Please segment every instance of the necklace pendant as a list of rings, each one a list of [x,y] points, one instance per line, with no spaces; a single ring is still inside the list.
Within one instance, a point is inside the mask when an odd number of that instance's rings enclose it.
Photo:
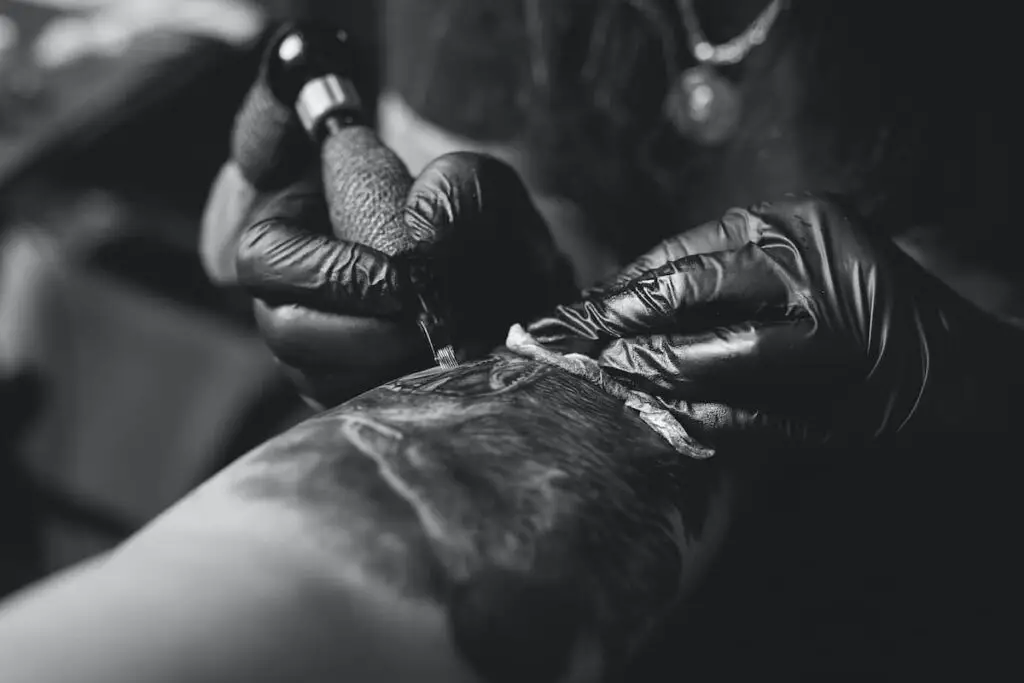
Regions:
[[[701,145],[710,146],[722,144],[731,138],[738,126],[742,110],[741,96],[739,90],[709,66],[701,65],[685,70],[670,91],[665,104],[666,114],[679,134]]]

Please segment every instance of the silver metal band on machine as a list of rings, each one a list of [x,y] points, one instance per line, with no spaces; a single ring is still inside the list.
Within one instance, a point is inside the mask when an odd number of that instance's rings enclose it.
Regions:
[[[302,88],[297,99],[296,110],[303,126],[307,132],[311,132],[331,113],[342,111],[361,111],[362,102],[352,82],[331,74],[312,79]]]

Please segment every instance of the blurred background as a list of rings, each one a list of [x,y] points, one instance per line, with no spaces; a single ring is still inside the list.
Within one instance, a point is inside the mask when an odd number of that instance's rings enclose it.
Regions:
[[[281,374],[254,330],[247,296],[210,283],[197,254],[200,218],[211,183],[228,153],[229,132],[235,112],[255,75],[263,45],[277,20],[317,18],[345,27],[360,55],[357,81],[371,107],[379,95],[379,31],[385,3],[374,0],[0,0],[0,597],[53,571],[111,548],[231,460],[310,413]],[[734,542],[733,575],[721,570],[708,590],[699,646],[716,669],[742,646],[753,664],[791,667],[794,655],[868,666],[882,634],[901,653],[914,638],[924,650],[936,642],[920,616],[940,590],[920,577],[934,574],[931,566],[896,583],[885,571],[936,534],[963,542],[975,533],[945,499],[949,488],[924,485],[917,470],[901,478],[868,462],[857,478],[842,470],[844,497],[810,479],[808,471],[782,472],[764,490],[780,510],[751,526],[743,542]],[[517,3],[388,0],[392,52],[405,56],[390,61],[386,80],[418,111],[430,111],[437,124],[484,140],[506,139],[521,126],[525,58],[507,69],[506,51],[526,52],[524,34],[514,22],[500,45],[459,43],[482,25],[486,43]],[[938,170],[944,206],[960,207],[951,230],[912,237],[923,242],[965,234],[955,253],[966,260],[971,246],[1018,283],[1011,291],[983,281],[991,308],[1022,321],[1020,243],[1009,183],[1009,126],[1017,126],[1002,73],[987,66],[953,78],[940,94],[949,125],[948,147],[962,139],[963,154]],[[973,34],[986,48],[965,51],[978,61],[1008,64],[992,50],[1008,50],[1014,41],[992,39],[988,29],[1017,30],[985,4],[971,16],[987,30]],[[429,13],[458,3],[457,45],[430,54]],[[903,522],[863,523],[866,490],[874,509],[883,497],[915,509]],[[851,587],[851,576],[884,601],[900,594],[900,607],[878,610]],[[428,78],[440,69],[452,75],[440,86]],[[961,61],[943,42],[935,53]],[[878,539],[879,528],[888,530],[888,546]],[[804,562],[778,561],[805,552]],[[795,610],[796,593],[809,607]],[[810,517],[809,530],[793,521]],[[968,625],[988,619],[983,610]],[[722,608],[728,595],[736,611]]]
[[[0,0],[0,594],[112,546],[226,463],[309,412],[281,376],[253,330],[246,298],[209,284],[196,253],[199,220],[209,187],[227,152],[228,133],[234,113],[256,72],[260,50],[274,19],[303,16],[317,5],[330,5],[337,21],[351,30],[369,74],[375,69],[375,25],[372,2],[325,3],[236,0]]]

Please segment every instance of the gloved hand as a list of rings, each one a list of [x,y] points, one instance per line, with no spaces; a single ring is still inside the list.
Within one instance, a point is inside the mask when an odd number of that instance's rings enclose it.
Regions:
[[[318,171],[257,203],[247,219],[237,247],[237,279],[254,296],[257,321],[269,347],[289,370],[305,395],[324,405],[332,404],[407,372],[433,364],[427,344],[414,320],[419,309],[400,262],[369,248],[333,238],[324,197],[325,190]],[[502,162],[479,154],[455,153],[436,159],[416,179],[409,194],[404,219],[409,228],[430,234],[428,253],[439,281],[455,346],[462,358],[479,356],[499,345],[512,322],[533,317],[562,301],[572,301],[577,295],[568,263],[559,255],[544,223],[515,172]]]
[[[872,238],[853,215],[829,200],[806,196],[729,212],[722,219],[665,241],[625,270],[616,280],[529,326],[532,335],[553,348],[595,355],[609,373],[662,399],[695,435],[710,445],[749,441],[818,447],[830,443],[871,443],[901,435],[950,430],[993,430],[1009,424],[1006,376],[1019,376],[1020,333],[981,313],[931,276],[888,241]]]
[[[449,154],[434,161],[414,180],[367,126],[354,93],[347,93],[349,112],[314,146],[297,114],[306,87],[327,72],[355,91],[353,50],[344,34],[323,26],[284,25],[266,46],[260,72],[237,116],[231,138],[231,157],[215,184],[204,221],[201,253],[213,279],[242,285],[255,299],[255,317],[266,341],[308,397],[323,405],[335,403],[404,373],[432,364],[428,342],[417,323],[427,300],[431,314],[442,322],[444,340],[435,328],[430,342],[449,344],[462,361],[485,353],[502,342],[510,324],[576,297],[571,268],[559,254],[545,224],[514,170],[495,159],[477,154]],[[313,131],[325,122],[306,121]]]

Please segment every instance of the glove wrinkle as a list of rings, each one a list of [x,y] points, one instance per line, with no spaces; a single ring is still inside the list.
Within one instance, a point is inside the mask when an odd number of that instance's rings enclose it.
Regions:
[[[626,385],[640,388],[664,400],[712,404],[702,415],[714,423],[706,426],[715,439],[755,435],[763,431],[767,436],[794,435],[822,442],[876,443],[928,433],[996,426],[1010,428],[1009,387],[1023,379],[1018,355],[1024,336],[975,309],[888,242],[875,238],[847,211],[828,199],[806,195],[729,212],[721,220],[662,243],[625,270],[630,276],[529,325],[537,340],[563,352],[569,349],[597,358],[601,368]],[[693,253],[736,238],[736,232],[752,241],[731,250]]]

